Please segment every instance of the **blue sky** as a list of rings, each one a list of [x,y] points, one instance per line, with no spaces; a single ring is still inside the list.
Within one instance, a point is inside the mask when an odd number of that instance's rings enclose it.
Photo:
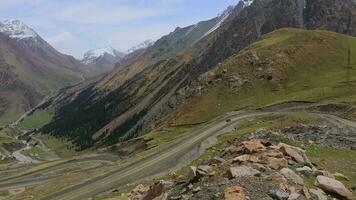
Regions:
[[[111,46],[119,50],[124,51],[137,44],[147,39],[157,39],[166,34],[172,31],[178,26],[182,27],[193,24],[199,21],[212,18],[226,9],[229,5],[233,5],[237,4],[239,0],[0,0],[0,19],[20,19],[33,28],[47,41],[60,51],[80,58],[84,52],[88,50],[107,46]]]

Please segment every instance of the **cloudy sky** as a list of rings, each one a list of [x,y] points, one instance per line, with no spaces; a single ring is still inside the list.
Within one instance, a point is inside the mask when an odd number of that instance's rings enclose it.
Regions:
[[[56,48],[62,52],[73,55],[79,58],[88,50],[107,46],[111,46],[119,50],[124,51],[137,44],[142,42],[147,39],[157,39],[173,30],[178,26],[182,27],[193,24],[199,21],[214,17],[219,13],[226,9],[229,5],[235,5],[240,0],[0,0],[0,19],[20,19],[33,28],[46,40]]]

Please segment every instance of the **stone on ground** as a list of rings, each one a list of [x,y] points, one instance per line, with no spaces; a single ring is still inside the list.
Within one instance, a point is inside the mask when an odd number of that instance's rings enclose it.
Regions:
[[[318,200],[327,200],[327,197],[323,190],[319,189],[310,189],[310,193],[313,199]]]
[[[302,185],[304,184],[304,180],[292,170],[288,168],[284,168],[280,170],[280,172],[286,179],[291,181],[297,184]]]
[[[246,198],[245,193],[243,188],[238,186],[233,186],[229,187],[225,190],[224,195],[224,200],[246,200]]]
[[[261,174],[258,170],[251,168],[253,167],[243,166],[238,166],[236,167],[231,167],[228,171],[229,176],[232,178],[242,177],[251,176],[260,176]]]
[[[349,200],[354,200],[354,196],[353,195],[344,185],[344,184],[339,181],[336,180],[328,177],[319,175],[316,179],[316,185],[325,191],[331,193],[338,195],[345,198]]]

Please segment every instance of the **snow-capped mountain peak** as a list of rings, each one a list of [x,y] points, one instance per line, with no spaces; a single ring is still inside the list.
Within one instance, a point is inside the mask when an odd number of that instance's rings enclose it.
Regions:
[[[11,38],[15,39],[20,40],[27,38],[35,38],[35,40],[38,36],[38,34],[32,29],[21,21],[20,20],[12,19],[8,19],[10,20],[5,20],[0,23],[0,32],[1,32],[7,35]]]
[[[96,49],[91,50],[84,54],[84,56],[82,62],[85,64],[90,64],[92,63],[99,58],[100,58],[106,55],[109,55],[113,57],[118,57],[120,53],[118,51],[111,47],[106,47],[102,48]]]

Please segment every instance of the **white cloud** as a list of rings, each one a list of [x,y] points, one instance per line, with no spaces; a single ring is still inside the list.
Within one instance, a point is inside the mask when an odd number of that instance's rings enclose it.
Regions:
[[[75,38],[72,33],[71,33],[68,31],[63,31],[59,33],[58,34],[51,37],[48,37],[47,40],[49,43],[55,46],[61,44],[61,43],[70,42],[71,40],[75,40]]]
[[[122,5],[124,6],[105,6],[97,3],[91,2],[84,2],[80,3],[77,3],[65,8],[58,13],[55,17],[60,20],[68,21],[77,23],[92,24],[118,24],[128,22],[134,20],[142,19],[156,16],[160,16],[169,12],[166,10],[154,9],[149,7],[147,8],[133,7]]]

